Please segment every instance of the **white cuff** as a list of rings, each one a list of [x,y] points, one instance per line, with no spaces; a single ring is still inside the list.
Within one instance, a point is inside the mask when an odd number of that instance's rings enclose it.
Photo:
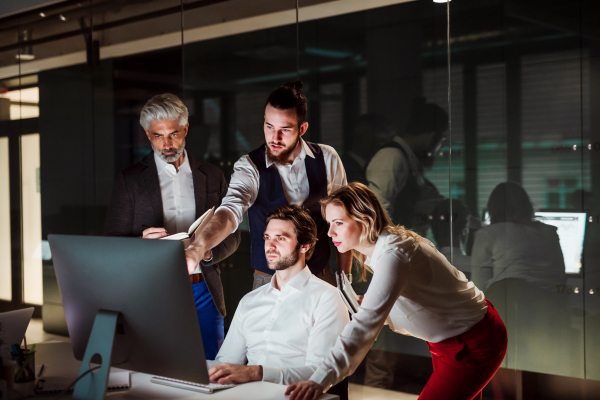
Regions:
[[[319,367],[312,375],[309,379],[324,387],[324,391],[329,390],[335,381],[334,371],[329,371],[323,368],[324,367]]]
[[[281,372],[280,368],[269,366],[262,365],[263,375],[262,381],[266,382],[277,383],[281,383],[282,381]]]

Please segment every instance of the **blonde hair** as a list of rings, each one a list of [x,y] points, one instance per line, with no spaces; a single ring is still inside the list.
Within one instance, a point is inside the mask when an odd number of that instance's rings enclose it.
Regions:
[[[340,206],[344,209],[349,218],[359,223],[362,227],[362,231],[360,237],[360,243],[365,246],[372,246],[376,244],[377,240],[382,233],[386,232],[407,237],[411,237],[418,241],[426,241],[421,236],[410,230],[406,229],[402,226],[394,225],[391,219],[381,204],[375,193],[362,183],[356,182],[352,182],[345,186],[341,187],[320,201],[322,214],[324,218],[327,205],[332,204]],[[360,277],[359,281],[366,281],[366,270],[373,271],[364,264],[366,256],[353,249],[353,256],[358,261],[360,273]]]

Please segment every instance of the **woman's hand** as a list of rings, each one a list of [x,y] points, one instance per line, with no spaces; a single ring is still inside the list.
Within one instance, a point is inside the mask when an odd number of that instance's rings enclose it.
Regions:
[[[324,387],[311,380],[307,380],[309,381],[304,381],[293,384],[288,387],[284,395],[289,395],[291,392],[290,400],[316,400],[324,392]]]

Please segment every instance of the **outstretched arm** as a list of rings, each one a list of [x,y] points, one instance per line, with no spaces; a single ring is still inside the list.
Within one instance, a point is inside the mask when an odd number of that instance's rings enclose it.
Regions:
[[[191,244],[186,250],[186,255],[188,270],[192,273],[207,251],[213,250],[213,259],[211,263],[217,262],[227,257],[237,249],[240,241],[240,233],[235,231],[242,221],[244,212],[253,204],[258,192],[258,172],[248,157],[244,156],[234,164],[234,171],[228,188],[224,179],[221,185],[221,204],[212,219],[202,231],[197,233]]]
[[[228,236],[232,235],[237,226],[234,216],[229,210],[222,208],[217,212],[203,230],[196,236],[194,240],[186,250],[186,257],[188,269],[191,274],[203,258],[205,253],[218,245],[225,240]],[[237,242],[239,245],[239,232]]]
[[[398,297],[403,286],[409,260],[401,253],[389,253],[378,260],[377,271],[373,277],[358,313],[353,315],[353,320],[346,326],[328,355],[308,381],[299,382],[289,387],[285,394],[293,393],[290,399],[301,400],[312,400],[334,384],[353,373],[371,347]]]
[[[209,248],[212,252],[207,258],[205,254],[204,260],[205,259],[213,258],[211,261],[202,263],[203,266],[210,266],[216,264],[225,259],[235,252],[239,246],[241,238],[241,234],[239,230],[232,231],[236,228],[232,228],[229,226],[225,226],[225,232],[232,232],[214,246]],[[222,177],[220,192],[220,201],[221,203],[227,194],[228,187],[224,177]],[[238,226],[234,217],[234,227]],[[220,237],[215,238],[220,240]]]

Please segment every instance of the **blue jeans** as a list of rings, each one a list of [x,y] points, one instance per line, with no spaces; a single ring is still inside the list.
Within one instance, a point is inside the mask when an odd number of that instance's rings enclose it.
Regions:
[[[200,282],[192,285],[197,313],[200,326],[206,360],[214,360],[224,340],[224,321],[217,309],[209,292],[205,282]]]

